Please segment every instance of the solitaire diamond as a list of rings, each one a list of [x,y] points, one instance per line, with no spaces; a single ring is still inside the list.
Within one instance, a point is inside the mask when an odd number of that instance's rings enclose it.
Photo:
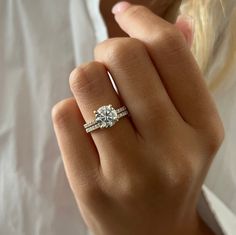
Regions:
[[[113,105],[106,105],[108,106],[104,106],[100,107],[97,111],[94,111],[97,124],[98,123],[100,127],[101,128],[107,128],[112,126],[118,121],[118,117],[117,112],[112,106]]]
[[[83,125],[86,130],[87,133],[94,131],[101,128],[107,128],[112,126],[118,121],[122,118],[128,115],[129,115],[127,108],[124,106],[121,107],[117,109],[114,109],[111,104],[108,105],[100,107],[97,111],[94,111],[95,117],[95,119]]]

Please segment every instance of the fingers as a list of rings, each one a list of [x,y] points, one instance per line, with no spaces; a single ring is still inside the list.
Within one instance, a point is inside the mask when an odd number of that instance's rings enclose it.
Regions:
[[[122,106],[123,106],[117,94],[113,88],[104,65],[98,62],[89,62],[91,63],[84,64],[77,68],[71,73],[70,80],[70,87],[86,123],[93,121],[95,117],[94,111],[102,106],[111,104],[116,110]],[[121,153],[118,159],[115,155],[114,157],[114,152],[122,151],[130,145],[132,146],[132,141],[136,141],[136,132],[127,116],[120,119],[114,126],[107,128],[99,129],[87,134],[87,135],[91,135],[97,148],[99,155],[103,157],[100,160],[102,165],[106,164],[116,166],[126,157]],[[132,159],[133,155],[129,157]]]
[[[142,136],[149,139],[157,134],[167,130],[166,127],[163,131],[163,125],[168,128],[174,119],[175,123],[178,116],[180,121],[181,118],[175,108],[171,101],[151,60],[144,45],[138,40],[130,38],[116,38],[107,40],[99,44],[95,49],[95,60],[102,62],[110,72],[115,82],[123,101],[128,108],[137,130]]]
[[[94,181],[98,178],[99,170],[99,160],[97,152],[93,142],[90,136],[84,131],[83,126],[84,121],[74,98],[72,98],[60,102],[53,107],[52,114],[52,118],[54,127],[60,150],[62,154],[64,164],[67,175],[73,191],[79,191],[80,186],[84,186],[89,184]]]
[[[185,38],[186,42],[190,49],[192,47],[194,36],[194,25],[193,18],[191,16],[183,15],[179,15],[175,24],[175,25],[183,34]]]
[[[115,15],[115,18],[122,29],[132,37],[136,38],[144,42],[147,48],[149,53],[152,58],[164,85],[175,106],[185,121],[191,125],[205,128],[205,127],[209,125],[209,118],[214,118],[218,117],[215,105],[211,96],[210,95],[205,82],[197,65],[186,43],[182,33],[173,25],[162,19],[143,6],[134,5],[128,4]]]

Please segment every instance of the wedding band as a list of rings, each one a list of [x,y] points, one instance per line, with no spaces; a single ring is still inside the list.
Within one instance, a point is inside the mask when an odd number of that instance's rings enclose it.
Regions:
[[[85,128],[87,133],[94,131],[100,128],[106,128],[111,127],[123,117],[127,116],[128,115],[128,111],[126,107],[124,106],[121,107],[117,109],[114,109],[111,104],[103,106],[99,107],[95,112],[94,110],[95,118],[93,121],[84,124],[84,128]]]

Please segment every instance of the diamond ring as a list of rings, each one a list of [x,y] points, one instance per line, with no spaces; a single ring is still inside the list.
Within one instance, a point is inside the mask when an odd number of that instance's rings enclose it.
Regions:
[[[119,121],[119,119],[127,115],[128,115],[128,111],[126,107],[124,106],[120,107],[122,108],[114,109],[111,104],[108,105],[102,106],[98,109],[99,110],[94,111],[95,116],[95,120],[91,122],[87,123],[84,124],[84,129],[85,127],[87,133],[88,133],[100,128],[106,128],[111,127],[116,124],[115,123]]]

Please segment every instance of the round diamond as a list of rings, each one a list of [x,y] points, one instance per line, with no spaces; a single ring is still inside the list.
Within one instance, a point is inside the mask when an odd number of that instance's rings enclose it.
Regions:
[[[105,128],[113,126],[118,120],[117,113],[115,109],[110,105],[106,105],[108,106],[103,106],[98,109],[95,113],[96,122],[99,124],[100,128]]]

